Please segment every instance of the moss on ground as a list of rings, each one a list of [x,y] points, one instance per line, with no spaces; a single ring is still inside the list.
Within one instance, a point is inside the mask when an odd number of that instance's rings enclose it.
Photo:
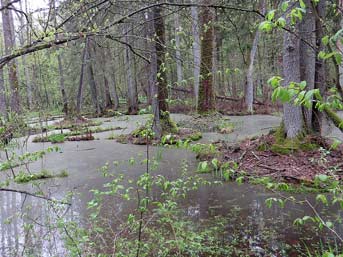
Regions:
[[[269,150],[275,153],[287,155],[301,150],[302,151],[312,151],[318,149],[320,146],[312,141],[312,138],[308,137],[307,137],[305,132],[300,134],[299,136],[293,139],[290,139],[286,138],[285,128],[283,123],[281,123],[281,124],[278,129],[277,129],[273,132],[274,138],[274,143],[270,144],[266,142],[262,142],[257,148],[257,150],[262,151],[267,151]]]
[[[59,173],[55,175],[54,175],[50,172],[47,170],[43,170],[37,173],[32,173],[32,174],[21,171],[19,174],[18,173],[14,180],[17,183],[27,183],[31,181],[43,179],[58,177],[66,177],[68,176],[68,172],[65,170],[64,170]]]

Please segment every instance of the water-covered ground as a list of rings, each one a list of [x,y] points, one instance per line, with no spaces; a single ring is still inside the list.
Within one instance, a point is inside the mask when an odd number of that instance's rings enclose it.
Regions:
[[[97,140],[80,142],[66,142],[58,145],[60,150],[46,155],[43,159],[29,164],[29,169],[34,172],[44,169],[57,173],[65,169],[68,173],[69,177],[40,180],[32,184],[19,184],[11,183],[8,188],[24,190],[34,193],[40,191],[50,198],[63,199],[68,192],[74,192],[70,206],[61,205],[57,207],[44,200],[27,195],[10,192],[0,192],[0,256],[24,256],[31,252],[33,256],[66,256],[63,242],[56,228],[59,217],[69,221],[74,221],[81,226],[87,223],[87,212],[86,203],[92,199],[90,189],[102,189],[105,182],[110,181],[98,170],[107,163],[119,162],[118,166],[111,165],[110,172],[114,174],[124,173],[127,179],[134,179],[145,172],[145,164],[141,161],[146,158],[146,146],[140,146],[120,143],[105,139],[112,134],[129,133],[147,119],[146,115],[138,116],[123,116],[112,118],[98,119],[104,122],[102,126],[118,126],[124,129],[94,134]],[[319,239],[326,234],[322,232],[315,232],[306,228],[294,228],[293,223],[294,219],[306,215],[313,215],[312,211],[308,206],[288,204],[284,209],[274,206],[268,209],[265,204],[266,198],[278,196],[262,187],[245,184],[227,183],[221,186],[207,186],[191,193],[182,203],[186,214],[195,220],[209,219],[220,215],[228,218],[228,230],[236,230],[235,226],[239,225],[250,252],[262,257],[267,252],[276,252],[286,245],[294,245]],[[276,116],[266,115],[257,115],[253,116],[243,116],[227,117],[236,126],[232,134],[204,133],[201,142],[207,142],[223,139],[234,142],[244,138],[262,134],[279,125],[282,118]],[[164,175],[170,179],[175,179],[180,175],[182,162],[187,162],[190,177],[193,173],[197,164],[194,153],[183,149],[151,147],[150,151],[151,157],[158,156],[160,160],[158,168],[153,172]],[[135,206],[122,202],[108,201],[104,213],[110,213],[115,210],[117,216],[125,215]],[[32,136],[26,145],[15,151],[20,152],[45,150],[51,143],[31,143]],[[176,122],[188,119],[187,115],[171,115]],[[342,217],[342,211],[331,209],[334,218]],[[330,136],[342,138],[341,132],[332,129]],[[299,198],[306,198],[314,203],[313,195],[298,195]],[[343,226],[337,226],[337,231],[343,236]],[[130,158],[136,160],[134,165],[129,163]],[[0,157],[4,160],[4,152]],[[4,173],[0,179],[5,179]],[[273,236],[267,237],[271,232]]]

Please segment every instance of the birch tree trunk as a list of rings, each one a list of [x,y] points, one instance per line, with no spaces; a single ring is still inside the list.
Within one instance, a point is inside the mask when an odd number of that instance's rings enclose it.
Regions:
[[[295,35],[286,31],[284,34],[283,49],[283,66],[284,82],[284,86],[288,86],[292,82],[300,82],[300,42],[299,38]],[[302,133],[303,129],[303,120],[302,111],[300,106],[295,106],[292,102],[283,104],[284,115],[283,119],[285,131],[287,138],[294,139]],[[288,16],[287,21],[289,25],[290,19]],[[298,24],[296,30],[299,31]]]
[[[215,110],[214,98],[213,81],[212,69],[213,61],[213,39],[214,33],[213,24],[209,24],[213,21],[213,14],[208,7],[203,7],[201,13],[202,20],[201,21],[201,39],[202,37],[201,46],[201,68],[200,72],[201,76],[201,81],[199,85],[198,113],[203,113],[210,112]],[[204,5],[212,3],[210,0],[203,0]]]
[[[10,103],[11,111],[18,113],[20,112],[20,106],[19,87],[19,83],[17,75],[17,69],[16,64],[14,60],[13,60],[8,63],[9,82],[10,84],[11,94]],[[15,37],[13,29],[14,27],[12,14],[11,16],[11,10],[7,9],[2,10],[3,34],[4,38],[5,54],[10,55],[15,45]],[[10,2],[7,0],[1,0],[1,5],[5,6]]]
[[[194,66],[193,70],[194,84],[194,90],[195,102],[196,110],[198,107],[199,88],[200,74],[201,52],[200,31],[199,24],[198,7],[194,6],[191,7],[192,26],[193,46],[193,60]]]

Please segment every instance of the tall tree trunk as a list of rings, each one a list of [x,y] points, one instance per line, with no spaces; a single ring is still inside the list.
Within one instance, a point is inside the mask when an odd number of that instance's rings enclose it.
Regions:
[[[250,63],[248,68],[247,77],[247,84],[245,92],[245,102],[247,110],[249,113],[253,113],[253,109],[254,91],[254,75],[253,77],[254,69],[254,62],[257,50],[260,34],[260,32],[257,28],[255,35],[252,46],[250,54]]]
[[[154,15],[155,10],[152,10],[152,12],[148,11],[147,14],[147,25],[148,23],[147,30],[147,42],[151,41],[150,46],[150,66],[149,79],[149,93],[148,93],[151,97],[151,103],[153,115],[153,123],[152,128],[156,138],[161,138],[162,134],[162,130],[160,118],[160,112],[158,99],[157,78],[157,70],[158,72],[157,64],[156,41],[152,40],[155,36],[155,32]]]
[[[100,50],[100,57],[102,69],[102,73],[104,86],[104,91],[105,109],[111,109],[113,108],[113,104],[110,90],[109,81],[107,77],[107,72],[106,67],[108,66],[107,64],[107,60],[105,52],[106,52],[106,49],[102,48]]]
[[[0,69],[0,116],[5,117],[7,117],[7,111],[6,96],[6,92],[4,80],[4,76],[3,69]]]
[[[300,42],[299,38],[295,35],[286,31],[284,35],[283,50],[283,64],[284,82],[284,86],[288,86],[292,82],[300,82]],[[283,119],[285,131],[287,138],[294,139],[302,133],[303,129],[303,120],[302,111],[300,106],[295,106],[292,102],[283,104],[284,115]],[[290,24],[290,19],[288,16],[287,23]],[[298,25],[296,25],[296,30],[299,31]]]
[[[154,26],[156,38],[155,44],[156,60],[156,66],[157,76],[156,83],[157,91],[158,111],[159,117],[155,117],[154,120],[160,120],[161,133],[168,132],[176,132],[176,127],[171,121],[169,116],[168,96],[167,79],[165,65],[165,29],[163,17],[162,12],[162,8],[159,6],[153,9]],[[156,94],[154,94],[154,99]],[[156,91],[152,92],[155,93]]]
[[[325,15],[326,4],[325,1],[321,1],[314,7],[315,19],[315,24],[316,46],[316,50],[315,57],[316,55],[315,68],[315,74],[314,87],[319,90],[325,100],[325,95],[327,90],[325,80],[325,69],[324,60],[318,57],[320,51],[323,51],[324,47],[322,40],[324,33],[322,20],[324,19]],[[313,107],[312,123],[313,129],[317,132],[322,133],[321,129],[323,128],[324,117],[323,112]]]
[[[213,37],[214,33],[213,24],[209,23],[213,21],[213,15],[209,8],[203,6],[201,14],[202,19],[201,22],[201,32],[202,36],[201,47],[201,68],[200,72],[201,76],[201,79],[199,87],[198,112],[201,113],[209,112],[215,110],[214,98],[213,81],[212,71],[213,51]],[[203,4],[209,4],[212,2],[209,0],[203,0]]]
[[[87,47],[89,39],[87,36],[85,39],[85,43],[82,56],[82,61],[80,74],[79,85],[77,95],[76,113],[79,115],[81,112],[83,96],[83,92],[84,76],[84,70],[86,65],[87,59]]]
[[[113,106],[114,110],[117,110],[119,106],[119,98],[117,88],[116,65],[116,61],[117,61],[116,59],[113,63],[113,71],[110,72],[111,75],[110,76],[111,80],[110,93],[113,100]],[[110,57],[110,52],[108,49],[109,55]]]
[[[92,62],[91,45],[90,40],[88,40],[86,45],[87,49],[86,54],[87,52],[87,70],[89,83],[91,96],[92,101],[97,115],[100,115],[101,111],[101,108],[99,102],[98,96],[98,92],[92,64],[93,60]]]
[[[167,83],[167,79],[165,69],[165,30],[161,7],[155,7],[154,10],[154,25],[156,37],[156,44],[157,66],[157,70],[158,74],[157,78],[158,92],[158,99],[160,112],[165,112],[169,110],[168,104],[167,102],[168,96]]]
[[[194,6],[191,7],[192,25],[192,31],[193,41],[193,60],[194,66],[193,70],[194,84],[194,90],[195,102],[196,110],[198,107],[199,89],[199,85],[201,57],[201,48],[200,35],[199,18],[198,11],[198,7]]]
[[[67,117],[68,115],[68,99],[65,88],[64,77],[63,67],[62,60],[62,54],[59,50],[59,47],[56,48],[57,53],[57,57],[59,74],[60,90],[62,98],[63,108],[63,112],[64,112]],[[52,0],[53,7],[54,13],[54,26],[57,27],[57,17],[56,0]],[[55,39],[58,40],[58,36],[56,33]]]
[[[176,48],[175,53],[176,60],[177,76],[177,82],[180,86],[183,79],[183,73],[181,57],[181,50],[180,52],[181,47],[181,43],[180,36],[179,32],[181,32],[181,28],[179,18],[179,13],[175,11],[174,16],[175,35],[175,44]]]
[[[29,70],[27,65],[26,56],[27,55],[23,55],[21,58],[24,72],[27,96],[27,104],[29,111],[32,107],[32,84],[30,80]],[[25,44],[25,37],[26,35],[27,37],[29,28],[28,25],[25,25],[24,20],[24,16],[20,14],[19,18],[21,29],[21,31],[19,35],[19,39],[21,47],[23,47]],[[20,0],[20,9],[21,11],[25,11],[22,6],[22,2]]]
[[[11,14],[11,10],[6,8],[2,12],[3,31],[5,51],[5,54],[9,55],[14,48],[15,44],[15,40],[13,18]],[[11,99],[10,103],[11,111],[18,113],[20,112],[20,106],[19,87],[19,83],[17,75],[17,69],[16,64],[14,60],[13,60],[8,63],[9,80],[11,91]],[[7,0],[1,0],[1,5],[5,6],[10,2]]]
[[[300,43],[300,81],[306,81],[307,85],[307,90],[310,90],[314,88],[315,76],[315,64],[316,54],[314,50],[310,46],[303,41],[310,43],[314,47],[316,42],[315,37],[316,37],[315,32],[315,21],[312,6],[311,0],[306,0],[306,13],[302,21],[299,25],[300,25],[300,35],[302,40]],[[303,107],[304,118],[306,127],[308,131],[312,131],[312,107],[308,109],[308,108]]]
[[[257,51],[259,42],[260,34],[260,32],[258,28],[257,28],[250,53],[250,61],[247,73],[247,83],[245,93],[245,102],[247,110],[247,112],[252,113],[253,113],[254,90],[254,64]],[[265,13],[265,1],[261,0],[260,4],[261,6],[261,13]]]
[[[138,102],[137,89],[137,85],[133,76],[134,74],[134,62],[132,54],[130,48],[126,45],[124,56],[126,73],[127,75],[128,95],[128,113],[131,114],[137,114],[138,112]],[[128,36],[129,30],[129,26],[126,26],[125,30],[124,31],[125,34],[124,39],[126,44],[130,44],[132,43]]]

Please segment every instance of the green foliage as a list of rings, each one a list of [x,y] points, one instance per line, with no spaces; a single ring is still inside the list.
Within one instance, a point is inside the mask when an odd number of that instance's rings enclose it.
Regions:
[[[63,134],[52,134],[48,136],[48,141],[52,143],[63,143],[65,140],[65,135]]]
[[[53,176],[50,172],[46,170],[43,170],[37,173],[30,174],[22,171],[18,173],[14,180],[17,183],[26,183],[35,180],[50,178],[54,177]]]
[[[53,174],[49,171],[44,169],[44,170],[41,171],[37,173],[29,173],[21,171],[18,173],[14,179],[15,182],[18,183],[27,183],[31,181],[50,178],[57,177],[63,178],[61,177],[66,177],[69,175],[67,171],[65,170],[63,170],[59,173],[55,175]]]

